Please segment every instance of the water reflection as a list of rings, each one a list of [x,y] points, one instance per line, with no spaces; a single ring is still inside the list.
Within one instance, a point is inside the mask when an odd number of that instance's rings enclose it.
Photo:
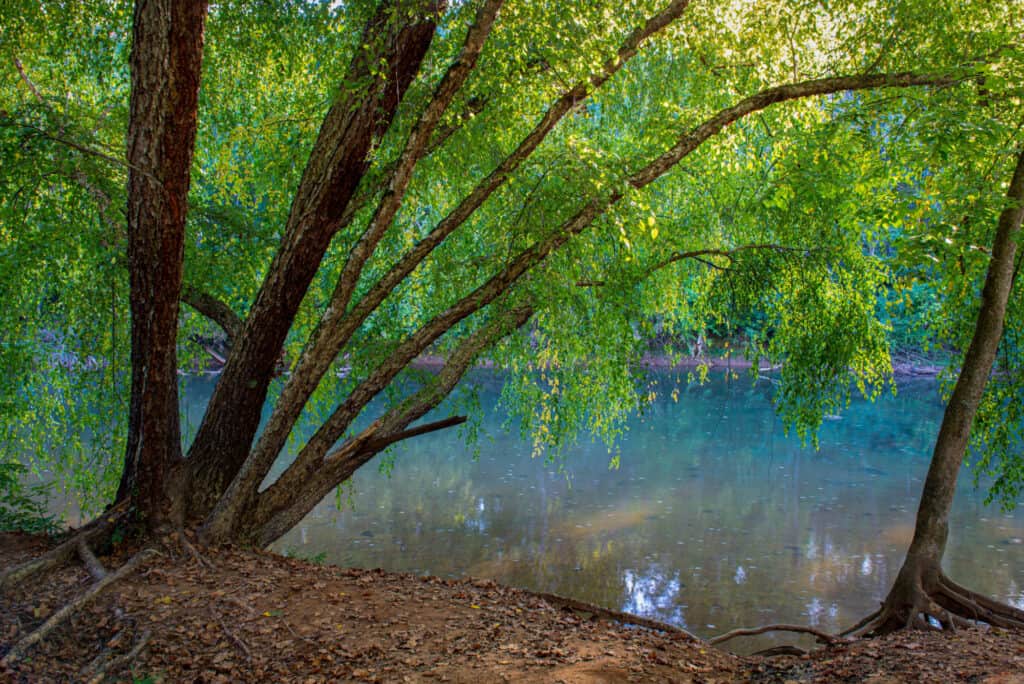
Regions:
[[[675,402],[669,397],[675,378],[661,376],[662,399],[634,421],[621,446],[621,468],[609,471],[606,447],[588,442],[569,452],[562,472],[530,457],[529,446],[499,430],[504,416],[493,410],[483,421],[487,432],[478,461],[453,432],[428,435],[401,445],[390,480],[371,463],[356,474],[351,502],[339,510],[335,497],[327,498],[275,548],[308,558],[324,552],[329,563],[451,576],[475,576],[564,595],[673,622],[705,636],[733,627],[771,622],[808,623],[833,631],[876,609],[897,572],[912,531],[914,512],[941,411],[933,384],[918,383],[876,403],[856,402],[841,416],[824,424],[817,453],[784,433],[768,402],[770,386],[716,379],[708,385],[683,389]],[[952,517],[947,570],[959,581],[1020,605],[1024,604],[1024,516],[983,507],[983,492],[975,492],[965,476]],[[482,406],[494,406],[497,394],[488,389],[481,393]],[[773,644],[771,635],[743,645],[752,648]]]

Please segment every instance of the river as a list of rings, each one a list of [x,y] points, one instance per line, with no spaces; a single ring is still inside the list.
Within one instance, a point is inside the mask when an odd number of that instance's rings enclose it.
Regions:
[[[934,381],[914,381],[873,403],[860,400],[822,426],[818,451],[785,433],[770,404],[771,382],[752,383],[746,375],[728,382],[720,372],[703,386],[682,386],[673,400],[676,375],[659,374],[660,396],[644,414],[634,418],[620,444],[619,468],[609,468],[610,455],[605,445],[586,440],[568,451],[558,465],[530,457],[530,444],[504,432],[495,379],[482,376],[483,433],[476,456],[454,430],[422,436],[396,447],[390,477],[373,461],[358,472],[343,495],[328,497],[299,525],[274,546],[280,552],[328,563],[452,577],[472,576],[563,595],[677,624],[705,637],[733,628],[773,622],[805,623],[831,631],[845,627],[876,608],[896,574],[912,532],[916,506],[942,409]],[[962,476],[952,517],[946,569],[956,581],[1024,607],[1024,512],[1008,513],[987,505],[968,472]],[[211,380],[190,380],[185,397],[187,413],[198,417],[208,397]],[[738,646],[743,650],[793,639],[770,636]]]

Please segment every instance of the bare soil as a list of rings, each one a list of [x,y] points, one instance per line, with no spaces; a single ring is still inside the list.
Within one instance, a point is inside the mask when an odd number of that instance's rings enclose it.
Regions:
[[[842,644],[799,657],[738,657],[681,634],[627,626],[580,609],[571,610],[531,593],[486,581],[441,579],[380,571],[328,567],[266,553],[235,550],[203,551],[199,558],[181,551],[165,550],[136,573],[119,582],[28,653],[29,657],[0,672],[0,681],[27,682],[75,681],[302,682],[348,681],[367,682],[875,682],[960,681],[993,684],[1024,684],[1024,634],[970,628],[953,634],[911,632],[882,639]],[[93,581],[82,567],[75,565],[31,580],[0,597],[0,655]],[[46,549],[47,541],[34,537],[0,534],[0,567],[10,566]],[[102,668],[147,638],[138,656],[96,677]],[[101,559],[110,570],[128,556],[118,552]]]

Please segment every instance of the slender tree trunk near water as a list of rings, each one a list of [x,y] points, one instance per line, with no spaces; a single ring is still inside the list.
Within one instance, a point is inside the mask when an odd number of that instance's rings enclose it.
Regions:
[[[885,633],[912,626],[926,626],[923,615],[933,617],[948,627],[954,627],[962,618],[978,619],[1000,626],[1024,626],[1024,612],[1000,604],[958,585],[944,575],[941,567],[949,532],[949,518],[959,473],[967,450],[971,426],[993,367],[1002,334],[1008,299],[1013,286],[1015,258],[1024,209],[1024,153],[1021,149],[1007,195],[1009,205],[1000,213],[973,338],[964,358],[960,374],[945,411],[924,485],[916,521],[915,532],[902,568],[880,611],[863,629],[873,633]]]
[[[178,472],[182,461],[177,386],[177,338],[187,200],[196,130],[204,28],[207,6],[205,0],[150,0],[136,4],[133,23],[133,45],[130,62],[132,83],[127,158],[129,167],[127,220],[131,318],[131,390],[125,467],[117,496],[118,500],[130,499],[151,530],[176,518]]]

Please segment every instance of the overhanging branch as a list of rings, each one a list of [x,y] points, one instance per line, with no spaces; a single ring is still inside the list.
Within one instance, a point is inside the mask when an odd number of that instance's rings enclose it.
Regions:
[[[225,333],[230,341],[234,341],[241,332],[243,321],[229,306],[215,297],[190,285],[183,285],[181,293],[181,301],[187,304],[197,311],[217,324]]]

